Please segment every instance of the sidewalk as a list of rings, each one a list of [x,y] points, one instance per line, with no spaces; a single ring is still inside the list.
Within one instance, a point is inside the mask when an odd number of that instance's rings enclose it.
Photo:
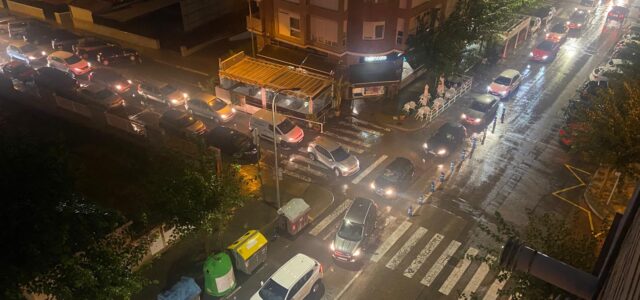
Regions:
[[[193,277],[204,292],[204,278],[202,270],[203,263],[206,259],[203,241],[192,237],[179,241],[160,256],[154,260],[149,269],[144,271],[145,275],[149,278],[158,282],[146,288],[133,298],[142,300],[155,299],[158,294],[168,289],[179,280],[181,276]],[[275,235],[275,224],[277,216],[276,209],[268,201],[272,201],[275,194],[275,185],[265,185],[266,200],[252,199],[236,212],[235,216],[222,238],[222,242],[218,243],[212,238],[212,246],[213,252],[218,252],[230,244],[249,230],[258,228],[269,240]],[[315,219],[324,212],[334,201],[334,196],[332,192],[318,185],[305,183],[301,184],[293,180],[288,180],[281,183],[281,193],[282,205],[292,198],[296,197],[303,198],[311,208],[310,216]],[[236,272],[236,278],[239,285],[248,278]],[[202,292],[202,299],[215,299]]]
[[[614,171],[604,167],[600,167],[593,175],[583,195],[585,201],[589,208],[598,218],[611,222],[616,213],[623,213],[636,187],[636,183],[628,180],[624,183],[620,180],[616,186],[617,177]]]

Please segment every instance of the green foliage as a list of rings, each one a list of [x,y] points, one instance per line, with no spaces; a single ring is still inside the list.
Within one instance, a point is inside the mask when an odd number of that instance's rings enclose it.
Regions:
[[[515,238],[523,242],[528,246],[540,252],[590,273],[597,258],[599,242],[593,235],[577,232],[574,226],[574,218],[562,219],[554,215],[547,213],[539,215],[529,211],[527,212],[529,223],[525,228],[519,229],[505,220],[498,212],[495,216],[496,220],[494,228],[480,223],[480,230],[492,240],[492,244],[483,247],[488,253],[495,257],[500,257],[501,248],[509,238]],[[509,273],[510,283],[501,291],[501,295],[510,296],[514,299],[550,299],[560,295],[562,299],[574,297],[573,296],[554,286],[527,274],[519,272],[511,273],[491,260],[491,267],[499,274],[499,279],[506,280]],[[473,295],[462,295],[464,296],[473,298]],[[484,256],[478,260],[487,260]]]

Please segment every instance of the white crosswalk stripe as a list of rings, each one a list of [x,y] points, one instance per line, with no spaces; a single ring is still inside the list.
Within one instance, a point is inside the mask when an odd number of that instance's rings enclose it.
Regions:
[[[371,256],[371,261],[378,262],[403,234],[408,230],[411,225],[410,221],[405,220],[383,243],[376,251],[375,254]]]
[[[389,261],[385,266],[390,269],[395,270],[399,264],[423,236],[427,233],[427,229],[423,227],[419,227],[413,234],[405,243],[401,248]]]
[[[412,262],[409,267],[405,270],[403,275],[409,278],[412,278],[426,260],[433,252],[438,245],[444,237],[439,234],[435,234],[414,260]]]
[[[372,164],[355,178],[352,181],[353,184],[357,184],[372,171],[385,160],[389,157],[386,155],[382,155]]]
[[[504,286],[508,280],[508,275],[507,277],[504,281],[500,281],[496,278],[495,280],[489,288],[483,299],[484,300],[494,300],[498,298],[498,293]]]
[[[450,274],[441,287],[440,286],[439,292],[445,295],[449,295],[449,294],[471,263],[471,259],[468,257],[471,256],[472,257],[478,254],[478,250],[470,246],[467,250],[462,260],[458,262],[458,263],[454,269]]]
[[[425,276],[421,281],[421,284],[428,286],[430,286],[433,282],[437,276],[442,270],[446,264],[457,250],[461,244],[460,242],[453,240],[448,246]]]
[[[486,262],[482,262],[469,282],[463,291],[463,294],[468,297],[475,293],[478,288],[490,270],[489,266]],[[487,261],[491,261],[491,262],[495,260],[495,256],[487,255]]]
[[[308,233],[314,236],[318,235],[321,232],[331,223],[339,216],[344,213],[351,204],[354,201],[350,199],[346,199],[342,204],[335,209],[332,213],[327,216],[319,223],[313,228]]]

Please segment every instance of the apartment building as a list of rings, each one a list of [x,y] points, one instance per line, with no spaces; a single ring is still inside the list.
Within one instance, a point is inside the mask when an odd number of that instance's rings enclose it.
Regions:
[[[287,64],[332,75],[337,79],[341,78],[350,82],[349,97],[356,98],[392,95],[398,90],[402,81],[408,81],[417,66],[411,66],[403,56],[408,47],[407,42],[410,36],[415,34],[420,18],[432,26],[438,26],[454,9],[456,0],[250,0],[251,11],[247,19],[247,29],[255,34],[258,55]],[[298,56],[292,52],[302,52]]]

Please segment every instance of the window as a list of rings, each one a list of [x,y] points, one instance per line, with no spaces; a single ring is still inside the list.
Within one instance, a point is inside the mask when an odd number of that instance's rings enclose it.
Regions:
[[[300,19],[298,18],[292,18],[294,17],[290,18],[290,36],[301,38],[300,25]]]
[[[337,11],[339,7],[339,0],[310,0],[311,5],[312,5],[332,10]]]
[[[401,44],[402,44],[404,36],[404,19],[400,18],[397,20],[396,39],[396,44],[400,45]]]
[[[366,20],[363,24],[363,39],[366,40],[377,40],[384,39],[385,23],[384,21],[380,22],[366,22]]]
[[[322,155],[327,158],[331,158],[331,156],[329,152],[322,147],[320,146],[316,146],[316,150]]]
[[[338,44],[338,26],[337,22],[330,20],[313,16],[311,18],[311,39],[322,44],[336,47]]]
[[[280,9],[278,17],[278,30],[279,34],[292,37],[301,38],[302,36],[301,29],[300,18],[298,14],[283,10]]]

